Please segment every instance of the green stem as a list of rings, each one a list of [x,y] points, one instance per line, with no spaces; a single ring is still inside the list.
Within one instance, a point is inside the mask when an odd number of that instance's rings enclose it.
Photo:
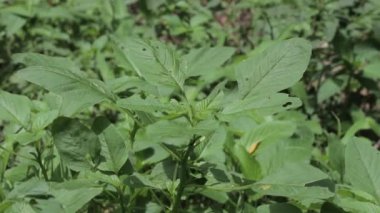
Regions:
[[[36,148],[37,153],[36,157],[36,161],[39,165],[41,169],[41,171],[45,180],[45,181],[49,181],[49,180],[46,168],[45,167],[43,164],[42,159],[42,154],[39,148]]]
[[[171,208],[172,213],[176,213],[180,211],[179,210],[181,199],[182,196],[187,184],[189,174],[188,167],[188,159],[193,151],[195,146],[196,141],[201,137],[196,137],[194,136],[193,138],[188,145],[186,151],[182,157],[180,162],[180,166],[179,177],[180,182],[177,188],[176,197],[175,197],[173,202]]]
[[[121,209],[121,212],[124,213],[126,212],[126,209],[124,203],[125,198],[124,197],[124,192],[123,188],[119,188],[118,190],[119,196],[119,201]]]

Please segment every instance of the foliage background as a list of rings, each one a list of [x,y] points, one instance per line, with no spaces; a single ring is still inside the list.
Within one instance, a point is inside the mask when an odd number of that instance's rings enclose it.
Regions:
[[[282,141],[275,146],[261,148],[258,161],[270,172],[270,164],[275,164],[279,167],[292,156],[305,160],[329,176],[318,181],[305,182],[330,189],[335,194],[332,198],[313,196],[309,199],[300,199],[301,195],[265,194],[235,191],[224,193],[207,191],[199,193],[188,193],[182,204],[190,211],[201,211],[284,212],[379,212],[379,179],[380,163],[378,150],[380,146],[380,109],[379,100],[380,56],[380,2],[376,0],[181,0],[109,0],[0,0],[0,88],[14,94],[20,94],[45,103],[46,92],[18,77],[15,72],[29,65],[27,59],[17,53],[39,53],[49,56],[60,56],[69,59],[90,77],[111,83],[121,97],[130,97],[131,89],[122,82],[113,81],[124,76],[136,76],[117,48],[112,37],[137,37],[160,40],[176,50],[182,56],[198,48],[227,46],[235,48],[224,67],[218,67],[218,74],[192,79],[193,91],[203,90],[205,97],[221,79],[226,79],[231,88],[235,88],[233,73],[234,65],[247,58],[255,56],[260,49],[268,47],[275,41],[301,36],[310,42],[313,50],[309,65],[301,80],[287,91],[302,100],[303,105],[299,108],[273,115],[269,121],[259,116],[255,121],[240,117],[230,124],[232,130],[244,140],[250,127],[277,128],[279,134],[267,141]],[[17,126],[5,121],[1,123],[0,139],[2,160],[0,167],[2,186],[0,193],[0,211],[17,212],[20,208],[26,211],[42,211],[46,208],[58,208],[54,202],[44,203],[49,197],[43,189],[48,186],[38,181],[44,175],[38,163],[49,162],[49,149],[43,144],[31,144],[29,136],[17,136]],[[169,193],[162,193],[148,183],[142,183],[148,190],[129,191],[125,188],[114,190],[106,186],[101,190],[87,182],[81,191],[69,191],[76,183],[64,185],[67,180],[76,179],[76,174],[53,176],[53,171],[50,179],[63,185],[54,186],[54,193],[68,193],[64,196],[83,197],[83,205],[67,207],[65,211],[122,211],[118,203],[118,190],[125,194],[128,208],[143,211],[162,211],[170,202],[170,186],[165,189]],[[88,127],[98,115],[103,115],[122,132],[131,132],[131,121],[116,109],[106,104],[92,107],[74,116]],[[148,145],[143,143],[132,150],[137,159],[132,164],[135,172],[151,175],[174,162],[161,161],[167,153],[151,155],[145,149]],[[221,160],[228,169],[246,178],[245,170],[223,156]],[[297,140],[291,136],[297,135],[303,144],[294,149],[303,149],[307,156],[299,156],[286,141]],[[360,173],[369,174],[358,182],[347,177],[353,164],[355,172],[360,172],[359,168],[366,168]],[[102,180],[107,183],[114,181],[128,182],[123,175],[132,177],[128,168],[114,180]],[[20,157],[32,153],[41,161],[31,162]],[[104,176],[97,174],[89,177],[99,181]],[[45,108],[36,101],[34,111]],[[215,151],[207,154],[215,157],[219,151]],[[30,189],[26,184],[41,186]],[[256,130],[250,137],[259,137]],[[234,156],[225,149],[226,156]],[[205,173],[194,171],[194,176]],[[351,147],[352,141],[361,141]],[[84,194],[97,195],[86,198]],[[354,166],[359,160],[363,165]],[[199,164],[194,169],[203,169]],[[141,142],[149,139],[141,137]],[[43,129],[52,129],[49,125]],[[32,190],[40,190],[41,194]]]

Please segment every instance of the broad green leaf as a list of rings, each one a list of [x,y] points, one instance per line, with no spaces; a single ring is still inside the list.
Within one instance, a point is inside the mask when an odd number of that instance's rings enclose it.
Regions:
[[[63,115],[71,115],[85,108],[106,100],[115,100],[114,96],[101,81],[94,79],[90,79],[82,72],[81,72],[76,68],[69,64],[64,66],[63,62],[66,61],[63,59],[33,54],[30,56],[35,60],[32,64],[36,64],[38,65],[33,65],[19,71],[17,75],[24,79],[40,86],[63,97],[63,103],[61,109]],[[56,64],[51,64],[51,62],[43,63],[50,60],[53,61],[60,61]],[[31,55],[27,55],[24,57],[28,57]]]
[[[57,213],[61,212],[65,212],[64,206],[58,201],[54,198],[49,198],[51,199],[36,199],[37,205],[36,203],[33,207],[38,210],[39,213],[46,213],[57,212]]]
[[[242,188],[246,189],[251,188],[252,184],[253,183],[249,180],[243,178],[243,175],[236,173],[227,171],[228,169],[223,165],[221,166],[214,167],[212,166],[208,168],[206,177],[208,182],[204,185],[209,189],[215,190],[219,191],[224,192],[238,191],[243,189]]]
[[[311,45],[306,40],[298,38],[294,38],[276,44],[269,47],[259,54],[240,63],[236,69],[236,76],[238,81],[239,91],[241,97],[270,95],[276,92],[286,89],[296,83],[302,76],[307,67],[311,53]]]
[[[94,171],[88,170],[80,173],[80,178],[87,180],[90,182],[97,182],[106,183],[118,188],[122,186],[122,183],[119,177],[120,176],[118,176],[114,174],[109,174],[103,173],[99,171]]]
[[[376,198],[368,192],[358,189],[353,186],[347,185],[337,185],[336,189],[336,193],[339,198],[343,198],[352,199],[358,200],[371,203],[376,203]]]
[[[364,75],[367,77],[374,79],[380,79],[380,71],[379,73],[380,65],[380,61],[377,61],[373,62],[367,65],[364,69]]]
[[[326,179],[329,177],[321,171],[307,164],[303,163],[290,163],[281,168],[259,181],[255,185],[253,189],[264,195],[268,195],[290,197],[294,199],[300,200],[309,199],[326,199],[334,195],[327,188],[323,187],[313,187],[315,186],[306,187],[306,184],[312,183],[321,180]]]
[[[289,185],[300,186],[317,181],[328,178],[328,176],[324,173],[318,169],[307,164],[301,163],[291,163],[293,164],[288,164],[283,167],[279,169],[275,172],[265,177],[257,183],[263,186],[263,184],[272,185],[280,184],[281,185]]]
[[[34,213],[36,212],[28,202],[24,202],[20,201],[15,203],[12,206],[6,210],[5,213]]]
[[[335,170],[340,174],[340,177],[343,177],[345,168],[345,151],[346,147],[338,138],[331,136],[329,136],[328,143],[327,155],[328,157],[330,167]]]
[[[370,144],[360,141],[353,141],[348,144],[346,148],[345,159],[346,159],[345,166],[346,171],[345,176],[354,188],[361,190],[370,194],[374,196],[380,205],[380,156],[379,152],[370,146]]]
[[[98,134],[101,146],[101,155],[104,156],[106,161],[104,165],[100,164],[99,166],[101,170],[103,167],[108,170],[117,173],[124,164],[128,158],[129,153],[128,152],[127,143],[125,139],[114,125],[110,123],[108,119],[104,117],[98,117],[94,122],[93,127],[92,127],[96,134]]]
[[[123,108],[128,109],[134,111],[141,111],[150,113],[165,112],[170,112],[174,113],[176,112],[179,114],[185,113],[187,112],[187,108],[183,106],[182,106],[177,102],[173,100],[174,101],[162,101],[152,96],[148,96],[143,99],[138,95],[134,95],[132,96],[127,98],[121,99],[117,102],[117,105]]]
[[[141,135],[143,137],[136,138],[137,141],[141,140],[145,141],[149,141],[149,143],[162,143],[174,145],[178,146],[182,146],[187,145],[191,138],[193,134],[192,134],[190,125],[186,122],[175,120],[168,121],[166,120],[162,120],[150,125],[145,128]]]
[[[300,209],[293,205],[285,203],[277,203],[273,204],[270,204],[258,206],[257,213],[302,213],[302,211]]]
[[[217,121],[212,120],[208,120],[202,121],[193,127],[184,119],[178,119],[174,120],[161,120],[154,123],[139,131],[138,137],[136,137],[136,141],[142,142],[145,141],[151,143],[163,143],[176,146],[183,146],[188,144],[194,135],[199,135],[206,136],[213,133],[217,129],[218,125]]]
[[[314,141],[314,137],[310,130],[302,126],[297,128],[296,132],[291,136],[295,137],[283,138],[276,138],[266,141],[268,142],[261,143],[255,153],[255,156],[261,167],[263,175],[268,175],[273,173],[282,168],[287,164],[292,163],[308,163],[312,155],[313,145]]]
[[[318,91],[317,97],[318,103],[321,103],[329,98],[335,94],[339,93],[341,91],[341,87],[340,87],[331,79],[327,79],[327,80],[323,82],[323,83],[320,87]]]
[[[231,150],[235,159],[236,159],[239,164],[241,170],[244,175],[245,178],[252,180],[258,180],[261,176],[261,170],[260,166],[254,156],[251,156],[245,148],[245,147],[237,143],[235,144],[234,144]]]
[[[45,196],[50,194],[48,184],[44,181],[33,178],[21,183],[17,184],[11,192],[7,195],[7,199],[10,199],[23,198],[27,196],[41,196],[45,195]]]
[[[66,212],[76,212],[92,199],[104,190],[100,187],[96,187],[90,184],[83,181],[73,180],[72,181],[68,181],[54,185],[52,187],[51,193],[58,202],[61,203]]]
[[[226,102],[226,107],[223,109],[222,113],[227,115],[247,111],[254,110],[259,113],[270,114],[301,106],[301,102],[298,98],[294,97],[289,97],[289,95],[282,93],[276,93],[266,96],[259,95],[257,96],[253,96],[247,97],[243,99],[233,100]]]
[[[199,146],[201,149],[199,154],[199,158],[204,160],[207,162],[217,164],[224,164],[226,157],[223,150],[224,150],[224,144],[227,138],[227,134],[225,129],[223,128],[219,128],[219,129],[215,131],[215,132],[208,141],[201,141],[201,144],[200,144],[195,148],[196,150]]]
[[[59,114],[58,110],[49,110],[51,111],[47,111],[36,113],[33,118],[32,124],[33,130],[41,130],[48,126],[49,125],[57,118]]]
[[[334,199],[334,203],[335,203],[340,207],[344,209],[345,211],[359,213],[376,213],[380,212],[380,206],[369,202],[361,201],[351,198],[336,198],[338,199]]]
[[[118,78],[107,81],[106,84],[107,86],[112,92],[117,93],[125,91],[133,92],[134,93],[138,93],[142,91],[148,94],[156,96],[160,96],[159,89],[155,86],[151,84],[148,83],[142,79],[135,76],[124,76],[119,78]]]
[[[148,176],[146,175],[140,174],[135,172],[127,178],[124,182],[126,184],[132,187],[139,188],[143,187],[147,187],[155,189],[161,189],[161,190],[165,187],[164,185],[156,184],[150,180]]]
[[[31,102],[27,97],[20,95],[13,94],[3,91],[0,90],[0,120],[3,120],[2,119],[16,122],[21,125],[25,127],[27,127],[30,119],[31,109]]]
[[[215,190],[208,188],[204,189],[202,189],[199,193],[219,203],[223,203],[222,204],[227,202],[229,198],[227,193]]]
[[[125,57],[139,76],[144,78],[148,82],[154,85],[160,85],[183,90],[183,87],[185,79],[185,71],[188,66],[181,62],[173,49],[170,48],[162,43],[155,41],[146,41],[139,39],[129,39],[123,42],[114,37],[114,39],[123,52]]]
[[[203,48],[191,50],[188,54],[182,58],[187,61],[188,66],[188,70],[186,72],[186,76],[196,76],[208,73],[213,71],[217,68],[223,65],[234,53],[235,49],[230,47],[214,47],[210,48]]]
[[[61,159],[67,167],[71,169],[76,171],[80,171],[86,169],[92,168],[92,160],[99,158],[99,154],[101,147],[97,135],[77,120],[63,117],[60,117],[54,121],[52,129],[52,133],[55,145],[57,149]]]
[[[264,142],[274,140],[280,138],[286,138],[291,136],[296,130],[296,126],[293,122],[285,121],[274,121],[270,122],[267,122],[259,125],[243,137],[242,141],[242,145],[244,145],[247,149],[248,151],[249,145],[250,147],[252,143]],[[275,132],[272,130],[276,130]]]
[[[102,54],[99,50],[96,55],[96,65],[101,75],[103,80],[106,81],[107,81],[111,80],[115,78],[115,75],[113,71],[109,66],[106,61],[104,54]]]

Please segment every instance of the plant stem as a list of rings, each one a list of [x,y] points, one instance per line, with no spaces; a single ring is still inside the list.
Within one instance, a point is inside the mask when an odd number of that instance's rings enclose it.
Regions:
[[[121,209],[121,212],[123,213],[127,212],[126,211],[124,203],[124,199],[125,201],[124,196],[124,191],[121,187],[119,190],[118,188],[119,197],[119,201]]]
[[[41,169],[41,171],[44,177],[45,181],[46,181],[50,180],[48,178],[47,171],[44,165],[43,164],[42,159],[42,155],[39,149],[37,147],[37,153],[36,160],[39,165]]]
[[[186,186],[188,179],[189,174],[188,167],[188,159],[191,154],[193,151],[195,146],[195,142],[201,137],[198,136],[194,136],[188,145],[186,151],[183,155],[180,162],[179,180],[180,180],[177,190],[175,198],[172,204],[171,209],[172,213],[180,212],[179,211],[179,209],[182,195],[186,187]]]

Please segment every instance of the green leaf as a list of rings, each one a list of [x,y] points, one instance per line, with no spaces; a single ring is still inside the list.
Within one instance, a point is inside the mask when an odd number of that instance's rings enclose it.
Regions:
[[[259,206],[257,210],[257,213],[302,213],[302,211],[300,209],[293,205],[285,203],[274,203],[276,204],[263,205]]]
[[[155,189],[160,189],[161,191],[164,187],[164,185],[160,184],[156,184],[150,180],[148,176],[146,175],[140,174],[135,172],[127,178],[124,182],[126,184],[130,186],[131,187],[138,188],[147,187]]]
[[[345,176],[354,188],[361,190],[370,194],[374,196],[380,205],[380,155],[378,151],[371,147],[369,143],[365,143],[360,141],[351,141],[347,146],[345,156],[346,161],[345,164],[346,171]]]
[[[237,143],[235,143],[232,148],[231,150],[233,154],[233,155],[239,164],[243,174],[245,178],[252,180],[258,180],[261,176],[261,170],[260,166],[254,156],[251,156],[245,148],[245,147]]]
[[[94,79],[89,79],[85,74],[69,63],[66,65],[64,64],[65,60],[64,59],[51,57],[35,54],[26,54],[25,58],[31,56],[36,62],[32,63],[33,65],[19,71],[17,75],[26,80],[43,87],[44,88],[63,97],[63,104],[61,109],[63,115],[71,115],[85,108],[106,100],[115,100],[114,96],[101,81]],[[60,63],[52,64],[52,62],[57,61]]]
[[[243,137],[242,141],[242,145],[244,145],[247,149],[248,150],[252,143],[264,142],[278,139],[279,138],[286,138],[290,137],[294,133],[296,129],[296,125],[292,122],[286,121],[273,121],[271,122],[266,122],[257,126],[251,131]],[[272,130],[276,130],[275,132]]]
[[[321,180],[329,178],[326,174],[316,168],[304,163],[292,163],[288,164],[262,179],[255,184],[254,189],[260,193],[266,195],[279,196],[290,197],[294,199],[300,200],[309,199],[326,199],[334,195],[327,188],[314,186],[310,187],[306,187],[306,184],[312,183]]]
[[[155,41],[146,41],[139,39],[129,39],[123,42],[116,38],[114,40],[123,52],[125,57],[139,76],[144,78],[148,82],[154,85],[166,86],[182,90],[184,86],[186,65],[181,62],[173,49],[170,48],[162,43]]]
[[[234,53],[236,49],[229,47],[216,47],[208,48],[195,49],[192,50],[182,58],[187,61],[188,67],[186,74],[188,76],[196,76],[205,74],[213,71],[223,65]]]
[[[330,167],[335,170],[343,177],[345,168],[345,151],[346,147],[338,138],[331,136],[330,135],[328,142],[328,152],[327,154],[329,162]]]
[[[114,125],[110,123],[108,119],[104,117],[98,117],[94,122],[93,127],[92,127],[95,133],[98,134],[101,146],[101,155],[105,157],[106,161],[104,166],[108,170],[117,173],[127,160],[129,155],[127,147],[126,139],[125,139]],[[98,167],[101,169],[103,168],[102,164]]]
[[[30,119],[31,109],[31,102],[27,97],[20,95],[13,94],[0,90],[0,119],[2,119],[16,122],[21,125],[25,127],[27,127]]]
[[[226,156],[224,152],[224,144],[227,138],[227,134],[225,128],[220,128],[215,131],[215,132],[210,138],[209,140],[205,141],[201,141],[201,144],[196,147],[195,150],[198,150],[198,147],[202,148],[201,149],[199,154],[199,158],[204,160],[207,162],[216,164],[223,165],[226,159]]]
[[[317,97],[318,103],[321,103],[329,98],[334,95],[340,92],[341,91],[341,87],[340,87],[331,79],[327,79],[327,80],[323,82],[323,83],[320,87],[318,91]]]
[[[167,101],[162,101],[157,98],[153,96],[148,96],[143,99],[138,95],[134,95],[132,96],[127,98],[121,99],[117,102],[117,105],[123,108],[128,109],[134,111],[141,111],[150,113],[163,112],[177,112],[180,114],[188,111],[187,110],[184,106],[181,106],[178,102],[174,101],[169,102]]]
[[[355,199],[349,198],[336,198],[338,199],[334,199],[334,203],[335,203],[340,207],[344,209],[345,211],[359,213],[376,213],[380,212],[380,206],[369,202],[361,201],[359,201]]]
[[[51,192],[55,199],[60,203],[61,203],[66,212],[77,212],[87,203],[92,199],[103,191],[103,189],[99,187],[92,186],[92,185],[80,180],[73,180],[69,181],[53,185]]]
[[[6,210],[5,213],[34,213],[36,212],[29,203],[20,201],[19,201],[15,203],[12,206]]]
[[[260,96],[267,95],[286,89],[296,83],[302,76],[307,67],[311,53],[311,45],[306,40],[298,38],[294,38],[276,44],[269,47],[259,54],[240,63],[236,69],[236,75],[238,83],[240,96],[244,98],[244,97],[260,95]]]
[[[308,163],[312,155],[313,146],[313,142],[315,141],[313,133],[305,127],[298,127],[295,133],[290,137],[274,138],[260,144],[260,145],[255,153],[255,156],[261,167],[263,176],[264,175],[272,174],[279,169],[290,163]],[[291,131],[292,126],[289,126]]]
[[[38,199],[36,200],[37,204],[36,203],[33,207],[38,210],[39,213],[43,213],[60,212],[65,212],[64,206],[55,199],[53,198],[49,198],[51,199]]]
[[[277,185],[275,184],[288,185],[303,186],[303,185],[317,181],[328,178],[328,176],[324,173],[318,169],[307,164],[299,163],[291,163],[293,164],[288,164],[274,172],[274,173],[267,176],[263,179],[258,182],[258,184],[270,184]]]
[[[376,60],[376,61],[369,64],[364,68],[364,75],[367,77],[374,79],[380,79],[380,71],[379,73],[380,65],[380,61]]]
[[[76,171],[80,171],[84,169],[92,168],[92,160],[99,157],[100,148],[100,144],[97,135],[85,126],[78,121],[70,118],[60,117],[54,121],[52,129],[52,133],[55,145],[62,161],[69,168]]]
[[[141,137],[136,137],[136,141],[149,141],[150,144],[155,143],[162,143],[179,146],[183,146],[187,144],[192,137],[191,126],[186,122],[178,120],[173,120],[169,121],[165,120],[161,120],[157,122],[148,126],[143,130],[141,130]]]
[[[235,100],[235,96],[233,100],[227,100],[226,103],[227,106],[223,109],[222,113],[227,115],[246,111],[253,110],[261,114],[271,114],[294,108],[301,106],[301,102],[298,98],[294,97],[290,97],[286,94],[282,93],[276,93],[271,95],[266,96],[260,95],[256,96],[252,96],[241,99]]]
[[[29,196],[40,196],[45,195],[45,196],[50,194],[48,184],[44,181],[34,178],[23,182],[22,182],[16,185],[12,191],[7,195],[7,199],[11,199],[22,198]]]

